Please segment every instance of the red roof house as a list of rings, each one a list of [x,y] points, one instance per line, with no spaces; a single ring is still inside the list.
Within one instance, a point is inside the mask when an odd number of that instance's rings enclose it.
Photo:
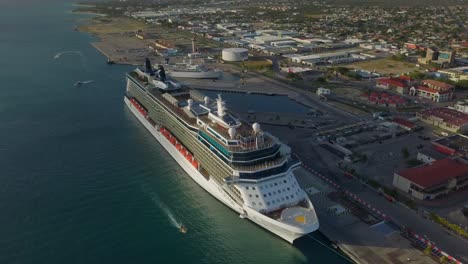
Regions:
[[[403,170],[394,174],[393,185],[399,189],[411,195],[416,198],[423,200],[430,200],[468,186],[468,161],[460,158],[456,159],[450,158],[445,158],[428,164]]]

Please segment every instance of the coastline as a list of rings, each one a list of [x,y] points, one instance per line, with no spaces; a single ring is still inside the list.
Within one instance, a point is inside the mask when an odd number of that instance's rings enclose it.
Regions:
[[[124,65],[140,65],[146,56],[153,60],[156,57],[149,48],[152,42],[141,40],[135,37],[135,34],[138,30],[150,28],[145,23],[124,17],[113,17],[106,14],[102,14],[89,11],[75,11],[74,14],[81,14],[92,15],[84,19],[84,23],[80,25],[76,26],[75,30],[84,33],[89,34],[97,39],[89,43],[112,63]]]
[[[84,11],[78,10],[74,10],[72,11],[71,12],[71,13],[76,14],[80,14],[91,15],[96,16],[105,17],[108,15],[104,14],[91,11]]]

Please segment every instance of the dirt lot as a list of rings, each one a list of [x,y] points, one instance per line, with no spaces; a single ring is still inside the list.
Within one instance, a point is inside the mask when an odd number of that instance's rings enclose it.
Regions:
[[[157,40],[161,40],[177,48],[181,54],[186,54],[192,51],[192,43],[191,45],[192,34],[179,30],[166,28],[161,26],[146,24],[135,19],[127,18],[94,17],[88,24],[78,27],[78,31],[86,32],[91,34],[100,40],[91,44],[107,57],[116,63],[127,64],[141,64],[145,57],[149,57],[153,61],[157,60],[162,61],[162,57],[156,55],[154,42]],[[201,49],[208,48],[215,48],[220,44],[200,37],[197,40],[197,48]],[[144,39],[139,39],[134,35],[139,30],[143,31]]]
[[[328,104],[332,106],[342,110],[353,114],[359,116],[364,116],[368,115],[368,113],[362,110],[355,107],[350,106],[336,101],[329,101]]]
[[[359,97],[362,92],[362,91],[356,88],[333,88],[332,92],[335,94],[348,97],[353,98]]]
[[[80,26],[78,29],[81,31],[88,32],[92,34],[98,34],[96,35],[102,34],[123,33],[128,32],[133,33],[139,30],[145,30],[149,28],[149,25],[134,19],[124,18],[95,17],[89,24]]]
[[[372,60],[367,61],[354,63],[349,65],[349,67],[362,70],[370,71],[374,71],[381,74],[386,75],[393,74],[397,75],[398,74],[403,74],[415,71],[416,70],[423,70],[415,66],[417,65],[412,63],[397,61],[387,58],[382,59]]]

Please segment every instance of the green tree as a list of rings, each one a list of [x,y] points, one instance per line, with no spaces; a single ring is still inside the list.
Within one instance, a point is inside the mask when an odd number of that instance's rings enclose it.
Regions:
[[[317,80],[317,82],[324,83],[328,82],[327,81],[325,77],[319,77],[315,80]]]
[[[432,250],[431,246],[428,246],[424,249],[424,253],[427,255],[431,255],[432,251]]]
[[[460,81],[455,84],[457,89],[468,89],[468,80],[462,80]]]
[[[404,158],[407,159],[409,158],[410,154],[407,148],[405,147],[401,150]]]
[[[426,55],[426,51],[420,50],[418,50],[417,53],[418,56],[421,57],[425,57]]]
[[[409,75],[409,77],[414,78],[412,79],[417,79],[419,80],[427,78],[425,77],[427,76],[423,73],[418,71],[413,71],[415,72],[411,72]]]
[[[358,80],[360,80],[362,77],[356,72],[348,72],[346,75],[351,78]]]
[[[361,159],[363,163],[366,163],[368,160],[368,158],[366,154],[363,154],[362,157],[362,159]]]
[[[348,73],[349,71],[349,69],[345,67],[340,67],[342,66],[334,68],[335,71],[340,74],[344,75]]]
[[[392,55],[391,58],[392,60],[399,61],[404,61],[406,60],[406,56],[403,54],[398,54],[396,55]]]

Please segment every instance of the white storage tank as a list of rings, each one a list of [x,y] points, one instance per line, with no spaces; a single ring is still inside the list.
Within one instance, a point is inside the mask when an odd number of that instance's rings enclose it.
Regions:
[[[244,61],[248,59],[248,50],[244,48],[227,48],[222,50],[222,59],[225,61],[234,61],[232,62],[240,61]]]

